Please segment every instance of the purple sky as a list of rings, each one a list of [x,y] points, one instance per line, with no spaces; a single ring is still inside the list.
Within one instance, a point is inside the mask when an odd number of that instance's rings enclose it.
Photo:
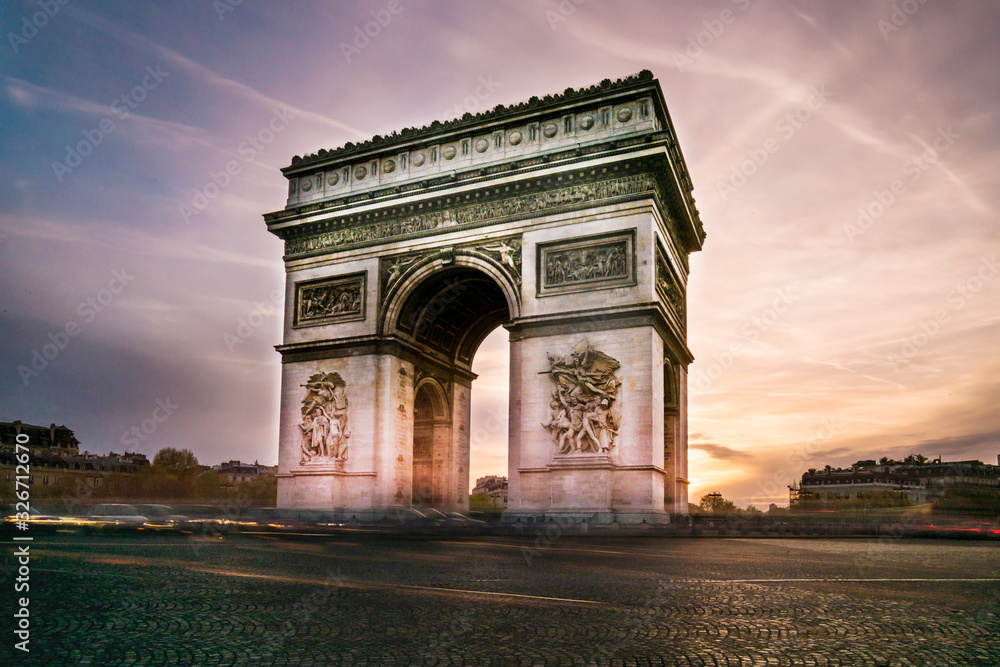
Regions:
[[[279,170],[292,156],[647,69],[660,81],[689,166],[708,237],[704,251],[693,256],[689,294],[691,496],[718,489],[741,505],[788,501],[785,486],[808,468],[911,453],[995,462],[1000,449],[1000,269],[998,253],[1000,4],[978,2],[552,2],[243,2],[220,14],[227,0],[159,3],[72,1],[48,10],[33,0],[3,3],[0,64],[0,420],[66,423],[91,452],[190,447],[205,464],[233,458],[276,461],[281,323],[271,296],[283,286],[282,243],[267,233],[260,214],[282,208],[287,185]],[[506,342],[502,328],[485,343],[476,360],[472,474],[506,473]],[[349,46],[374,13],[384,22],[375,38]],[[48,343],[51,360],[34,375],[18,372]],[[232,160],[238,172],[218,189],[212,179]],[[247,141],[269,125],[282,128],[262,142]],[[143,440],[122,438],[134,426]]]

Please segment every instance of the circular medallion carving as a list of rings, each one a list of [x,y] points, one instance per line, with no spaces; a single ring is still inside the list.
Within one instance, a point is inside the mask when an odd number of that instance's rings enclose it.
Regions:
[[[617,119],[621,122],[626,122],[630,120],[632,116],[632,109],[628,107],[624,107],[619,109],[617,113]]]
[[[301,180],[301,190],[306,193],[312,189],[312,183],[310,178],[305,178]]]
[[[520,131],[512,131],[508,136],[508,141],[511,145],[515,146],[521,143],[523,136]]]
[[[594,126],[594,119],[591,115],[586,115],[580,118],[579,125],[583,130],[588,130]]]
[[[547,123],[543,128],[543,133],[545,137],[551,138],[555,136],[557,132],[558,128],[555,123]]]
[[[453,146],[448,146],[443,149],[442,154],[445,159],[450,160],[456,156],[457,152],[456,148]]]
[[[339,181],[339,176],[337,172],[331,172],[327,178],[327,184],[332,187],[337,185]]]
[[[418,152],[413,154],[412,159],[413,165],[419,167],[423,165],[425,161],[425,157],[423,153]]]
[[[475,147],[477,152],[482,153],[486,151],[489,146],[489,142],[485,139],[481,139],[476,142]]]
[[[358,166],[354,171],[354,175],[356,180],[363,180],[367,175],[367,171],[366,167],[362,166]]]
[[[383,173],[392,173],[395,169],[396,166],[394,160],[389,159],[385,161],[382,165]]]

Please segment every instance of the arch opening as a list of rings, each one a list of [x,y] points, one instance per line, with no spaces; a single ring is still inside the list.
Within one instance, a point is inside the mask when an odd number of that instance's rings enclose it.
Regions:
[[[447,400],[443,387],[435,380],[425,380],[418,385],[414,395],[412,463],[411,506],[428,506],[443,505],[448,474],[446,467],[452,438],[451,423]]]
[[[469,368],[478,346],[499,325],[511,319],[510,308],[504,291],[492,277],[477,269],[469,267],[455,267],[437,271],[418,284],[405,299],[396,322],[396,329],[449,361]]]

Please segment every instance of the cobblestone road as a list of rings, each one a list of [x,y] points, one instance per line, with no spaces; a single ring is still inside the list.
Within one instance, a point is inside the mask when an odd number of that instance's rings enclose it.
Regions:
[[[31,590],[32,650],[28,656],[12,650],[9,613],[1,663],[20,665],[823,665],[1000,665],[1000,543],[799,539],[563,538],[539,550],[533,541],[504,538],[418,540],[360,535],[319,538],[249,536],[196,540],[178,536],[42,537],[33,546]],[[12,574],[7,571],[2,586],[12,598]]]

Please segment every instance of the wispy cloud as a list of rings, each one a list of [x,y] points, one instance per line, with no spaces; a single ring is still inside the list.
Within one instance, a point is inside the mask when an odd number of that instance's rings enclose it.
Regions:
[[[152,41],[146,36],[140,35],[112,21],[76,6],[68,8],[69,13],[83,23],[129,45],[149,52],[161,59],[184,70],[212,88],[229,93],[258,107],[268,110],[275,108],[288,108],[299,117],[312,120],[323,125],[347,132],[361,139],[369,138],[371,134],[324,115],[303,109],[295,105],[272,97],[242,82],[228,78],[217,73],[205,66],[167,47]]]

